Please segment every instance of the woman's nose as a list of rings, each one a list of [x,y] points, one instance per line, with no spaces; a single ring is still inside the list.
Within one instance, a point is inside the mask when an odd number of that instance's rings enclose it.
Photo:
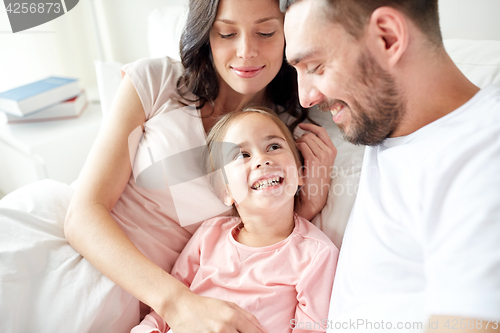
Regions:
[[[257,54],[257,46],[255,45],[255,41],[254,41],[248,36],[243,35],[240,39],[239,44],[238,42],[237,56],[244,59],[249,59],[253,58],[258,55]]]

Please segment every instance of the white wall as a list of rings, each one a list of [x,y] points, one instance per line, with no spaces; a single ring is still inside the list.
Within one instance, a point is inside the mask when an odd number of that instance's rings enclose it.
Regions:
[[[12,34],[4,6],[0,4],[0,91],[1,91],[51,75],[60,75],[79,77],[83,87],[95,86],[96,81],[93,63],[98,57],[96,43],[92,29],[89,0],[81,0],[74,9],[57,19],[23,33]],[[152,9],[173,4],[185,3],[189,0],[95,0],[106,60],[127,63],[149,55],[147,36],[147,18]],[[491,39],[500,40],[500,0],[439,0],[442,28],[444,38]]]
[[[500,40],[500,0],[439,0],[440,19],[442,32],[445,39],[456,38],[482,40]]]
[[[112,46],[107,55],[110,60],[125,63],[131,62],[135,60],[149,55],[148,49],[147,32],[147,18],[150,12],[155,8],[182,3],[187,3],[187,0],[150,0],[146,1],[130,0],[106,0],[102,2],[102,9],[105,15],[100,22],[102,30],[107,31],[112,38]]]
[[[17,86],[53,75],[67,76],[80,78],[82,87],[96,86],[96,80],[93,62],[97,57],[97,51],[91,26],[88,2],[84,0],[79,2],[75,8],[59,18],[23,32],[12,34],[5,7],[0,3],[0,92]]]
[[[150,0],[146,1],[128,0],[102,0],[106,23],[104,24],[112,37],[109,42],[112,50],[108,52],[111,60],[122,62],[130,62],[142,57],[148,56],[147,32],[147,17],[152,9],[178,3],[187,3],[189,0]],[[500,0],[439,0],[441,23],[444,38],[487,39],[493,39],[500,40]]]

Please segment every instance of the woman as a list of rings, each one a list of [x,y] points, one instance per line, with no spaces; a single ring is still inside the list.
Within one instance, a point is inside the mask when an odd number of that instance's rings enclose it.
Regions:
[[[16,327],[44,329],[43,331],[99,332],[123,331],[138,323],[139,300],[150,306],[169,323],[176,333],[214,331],[264,332],[255,318],[235,305],[214,299],[197,296],[168,274],[176,258],[194,231],[193,227],[179,227],[171,193],[167,191],[146,190],[136,184],[133,172],[141,162],[141,156],[154,156],[156,147],[161,148],[167,134],[186,125],[176,119],[164,123],[165,117],[183,105],[196,104],[201,118],[193,117],[183,119],[193,125],[208,131],[220,115],[253,104],[268,106],[276,110],[292,111],[297,104],[295,81],[289,77],[290,69],[283,61],[284,40],[283,33],[283,19],[276,0],[225,0],[219,1],[191,0],[187,26],[181,41],[182,65],[167,59],[139,61],[124,68],[125,76],[119,89],[108,121],[104,124],[79,179],[79,187],[71,199],[64,226],[64,235],[68,241],[86,260],[65,247],[54,252],[56,256],[69,256],[56,267],[50,267],[50,273],[43,264],[36,285],[27,285],[29,295],[36,295],[36,300],[51,300],[58,308],[42,311],[38,305],[29,321],[23,322],[15,310],[2,305],[2,316],[9,316],[7,331],[15,331]],[[324,130],[311,125],[300,126],[313,132],[297,140],[305,161],[319,166],[333,164],[335,150]],[[297,213],[310,220],[326,202],[326,194],[308,197],[304,191],[302,204]],[[322,178],[307,178],[306,182],[318,184],[328,181],[326,176]],[[182,134],[191,141],[195,129],[189,127]],[[45,277],[52,274],[58,281],[46,283]],[[63,274],[53,273],[62,267],[72,267]],[[134,136],[142,126],[142,139]],[[49,283],[59,286],[50,288]]]

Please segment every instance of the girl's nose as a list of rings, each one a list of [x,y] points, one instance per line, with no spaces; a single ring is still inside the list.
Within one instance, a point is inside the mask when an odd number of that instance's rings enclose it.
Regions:
[[[261,166],[265,165],[269,166],[271,164],[270,161],[260,161],[256,164],[256,168],[260,168]]]

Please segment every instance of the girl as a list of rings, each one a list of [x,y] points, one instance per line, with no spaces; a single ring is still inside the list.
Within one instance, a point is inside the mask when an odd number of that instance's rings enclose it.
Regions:
[[[297,190],[303,183],[298,171],[300,164],[298,151],[290,133],[284,124],[267,110],[254,108],[225,115],[212,129],[207,140],[209,153],[206,161],[212,176],[212,188],[227,205],[234,204],[239,216],[213,218],[204,222],[185,247],[172,270],[172,274],[197,294],[233,302],[254,315],[270,333],[290,332],[294,329],[319,332],[325,331],[325,327],[338,252],[337,248],[320,230],[306,220],[294,213],[294,201]],[[133,329],[131,333],[167,332],[170,327],[153,311],[141,324]]]
[[[299,113],[295,73],[284,61],[283,15],[279,9],[277,0],[191,0],[187,23],[181,41],[181,63],[165,58],[140,60],[123,68],[124,76],[108,119],[104,124],[79,178],[79,185],[75,192],[65,184],[46,182],[35,184],[0,201],[1,233],[5,239],[0,246],[0,256],[4,273],[0,274],[0,312],[2,316],[0,331],[23,332],[42,330],[49,332],[127,332],[139,322],[139,300],[155,309],[177,332],[206,332],[208,327],[251,333],[263,332],[258,321],[249,313],[229,303],[196,295],[169,274],[174,263],[196,228],[181,228],[169,186],[164,190],[148,190],[137,185],[134,176],[151,157],[160,161],[159,152],[176,153],[183,142],[205,142],[205,136],[218,116],[233,110],[240,110],[248,104],[263,105],[292,114],[299,120],[305,116]],[[311,125],[303,125],[304,129],[314,132],[299,139],[299,146],[306,160],[318,166],[332,166],[335,151],[324,129]],[[319,212],[326,200],[326,194],[308,197],[304,191],[302,205],[295,207],[299,215],[311,218]],[[168,121],[162,121],[184,105],[191,105],[199,114],[194,117],[170,117]],[[322,177],[305,177],[305,183],[330,182],[327,174]],[[30,313],[30,320],[23,320],[25,313]]]

